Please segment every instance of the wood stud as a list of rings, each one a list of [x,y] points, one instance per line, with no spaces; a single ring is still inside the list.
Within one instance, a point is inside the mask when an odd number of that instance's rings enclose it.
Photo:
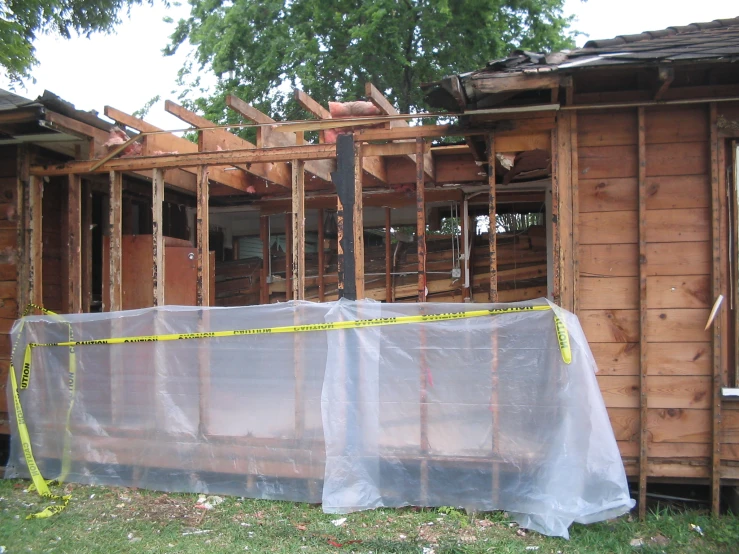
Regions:
[[[68,180],[67,218],[68,240],[67,247],[69,265],[68,284],[68,313],[82,313],[82,219],[81,215],[82,207],[82,183],[79,175],[69,175]]]
[[[489,229],[488,233],[490,258],[489,285],[489,300],[494,303],[498,302],[498,285],[497,262],[497,218],[496,195],[496,180],[495,169],[496,163],[495,138],[492,132],[486,136],[487,146],[488,178],[489,204]]]
[[[425,202],[425,182],[423,148],[424,140],[420,138],[416,140],[416,201],[417,223],[417,241],[418,263],[418,302],[425,302],[427,295],[426,266],[426,225]]]
[[[638,493],[639,517],[643,520],[646,516],[646,503],[648,464],[648,430],[647,426],[648,412],[648,392],[647,383],[648,361],[648,320],[647,297],[647,181],[646,136],[645,109],[640,107],[637,114],[638,120],[638,207],[639,221],[638,225],[639,247],[639,323],[640,332],[639,336],[640,356],[639,388],[640,426],[639,439],[640,443],[639,458],[639,484]]]
[[[164,249],[163,218],[164,184],[165,184],[164,171],[160,169],[153,170],[152,189],[152,234],[153,262],[152,266],[153,288],[153,306],[162,306],[165,302],[165,272]]]
[[[293,248],[292,255],[292,277],[293,299],[298,300],[303,300],[305,295],[305,217],[304,162],[296,159],[292,163],[292,227],[285,232],[291,232]]]
[[[208,168],[200,165],[197,170],[197,196],[196,221],[197,278],[196,287],[196,306],[208,306],[210,301],[210,266],[209,243],[209,189]]]
[[[110,250],[109,251],[109,296],[110,306],[107,307],[107,311],[119,311],[123,309],[121,276],[122,270],[122,173],[112,170],[109,175],[109,202],[108,229]]]

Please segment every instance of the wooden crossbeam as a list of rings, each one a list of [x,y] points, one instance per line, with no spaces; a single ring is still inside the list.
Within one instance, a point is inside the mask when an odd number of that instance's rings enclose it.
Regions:
[[[398,111],[372,83],[366,83],[365,88],[365,93],[369,101],[379,108],[384,114],[391,115],[399,115]],[[430,153],[425,153],[423,162],[424,173],[433,181],[435,177],[433,159]],[[396,128],[405,128],[409,127],[409,123],[401,118],[396,120],[391,120],[390,125],[391,129]],[[408,156],[415,164],[415,154],[409,154]]]
[[[169,133],[164,133],[146,137],[144,148],[146,155],[157,151],[168,152],[197,152],[197,145],[184,138],[178,137]],[[140,132],[161,132],[161,129],[142,120],[109,106],[105,106],[104,113],[119,124],[136,130]],[[227,172],[220,168],[212,168],[210,178],[214,181],[218,182],[237,190],[244,191],[252,184],[242,172]],[[196,171],[185,169],[195,175]]]
[[[290,147],[297,145],[297,136],[292,133],[277,132],[267,124],[275,123],[275,120],[255,108],[237,97],[229,94],[226,99],[227,106],[252,122],[266,126],[258,128],[258,135],[257,146],[262,148],[279,147]],[[331,160],[313,160],[305,162],[305,170],[310,174],[324,181],[331,182],[331,174],[335,167],[335,162]]]
[[[50,123],[79,135],[83,135],[91,139],[91,153],[90,158],[94,158],[94,151],[97,149],[102,149],[104,144],[109,138],[108,132],[52,111],[47,110],[44,114],[45,120]],[[168,172],[166,176],[166,183],[173,187],[178,188],[185,191],[194,193],[196,188],[196,182],[195,175],[184,170],[177,169]],[[144,178],[150,179],[152,175],[148,172],[133,172]]]
[[[294,89],[294,98],[302,107],[321,120],[333,120],[330,112],[306,93],[298,89]],[[384,183],[387,183],[387,173],[384,161],[378,154],[367,153],[362,160],[362,167],[365,172]],[[319,131],[321,138],[321,142],[323,142],[323,131]]]
[[[209,151],[257,148],[254,144],[223,129],[201,130],[203,150]],[[238,163],[237,167],[257,177],[283,187],[290,188],[290,168],[285,163],[266,165],[262,164],[244,165]],[[165,111],[196,127],[206,127],[213,126],[213,122],[167,99],[165,103]]]
[[[196,152],[184,154],[171,154],[112,159],[93,171],[94,161],[74,161],[52,166],[31,166],[31,174],[48,176],[91,173],[104,173],[112,170],[121,171],[130,171],[160,168],[189,168],[205,165],[211,166],[209,170],[215,172],[214,165],[231,165],[241,163],[268,163],[283,162],[294,159],[309,160],[324,160],[336,157],[336,144],[325,144],[321,145],[306,145],[289,147],[209,152]]]

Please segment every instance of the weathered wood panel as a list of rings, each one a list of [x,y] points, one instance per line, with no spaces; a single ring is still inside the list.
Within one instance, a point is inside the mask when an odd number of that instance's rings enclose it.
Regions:
[[[709,314],[709,309],[649,309],[648,314],[648,342],[708,342],[712,336],[709,331],[704,330]]]
[[[578,147],[579,163],[579,178],[595,179],[629,177],[637,177],[637,146],[601,146],[597,147]],[[654,173],[657,175],[662,173]]]
[[[580,280],[580,304],[582,309],[637,309],[639,304],[638,278],[632,277],[593,277],[583,276]]]
[[[603,342],[614,343],[634,343],[639,341],[639,328],[638,324],[639,316],[638,310],[582,310],[580,320],[587,339],[591,343]]]
[[[578,132],[577,137],[579,147],[602,146],[635,145],[637,141],[637,119],[635,110],[615,111],[609,111],[599,112],[579,112],[578,117]]]
[[[597,379],[606,406],[620,408],[638,408],[639,404],[639,379],[638,375],[628,376],[597,375]]]
[[[707,376],[652,376],[647,377],[648,403],[650,408],[678,408],[709,409],[711,404],[711,378]]]
[[[691,209],[652,210],[647,213],[647,242],[686,242],[707,241],[710,237],[710,229],[711,221],[709,209],[692,208]]]
[[[689,142],[687,143],[664,143],[647,145],[647,176],[667,176],[704,175],[709,172],[709,161],[708,142]]]
[[[662,275],[709,275],[711,271],[711,253],[710,244],[706,241],[699,242],[669,242],[648,244],[647,249],[648,268],[647,272],[649,276]]]
[[[711,295],[711,285],[709,275],[684,275],[682,276],[653,276],[648,278],[647,295],[647,305],[651,308],[709,308],[712,302]]]
[[[707,175],[680,175],[676,176],[664,176],[650,177],[646,178],[647,194],[647,209],[705,208],[710,207],[710,183]]]
[[[625,277],[638,276],[638,248],[636,244],[611,244],[605,245],[600,244],[596,245],[581,245],[579,251],[581,276]]]
[[[622,376],[633,375],[638,375],[639,371],[639,357],[640,355],[638,343],[592,343],[590,346],[598,367],[599,375],[618,375]]]
[[[637,211],[619,211],[617,212],[603,212],[581,213],[579,218],[580,224],[580,244],[629,244],[638,242]]]
[[[578,181],[580,204],[580,213],[620,211],[637,211],[637,180],[632,178],[588,179],[582,178]]]
[[[711,374],[711,342],[681,342],[679,343],[653,343],[649,345],[650,358],[649,375],[697,375],[706,376]]]
[[[705,106],[669,106],[671,107],[649,108],[646,113],[646,144],[665,143],[675,143],[709,141],[709,134],[708,115]]]

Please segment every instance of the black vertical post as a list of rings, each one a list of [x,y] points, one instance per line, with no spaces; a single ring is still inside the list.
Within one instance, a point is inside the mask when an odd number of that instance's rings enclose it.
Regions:
[[[355,241],[354,230],[355,174],[355,154],[353,137],[349,135],[339,135],[337,139],[337,169],[332,174],[332,180],[336,187],[338,199],[337,210],[338,238],[338,297],[353,300],[357,300],[356,277],[356,268],[354,256]]]

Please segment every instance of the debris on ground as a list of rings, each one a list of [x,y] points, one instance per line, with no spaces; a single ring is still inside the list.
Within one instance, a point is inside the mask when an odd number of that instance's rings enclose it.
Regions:
[[[644,542],[642,538],[635,538],[630,541],[630,546],[635,548],[639,548],[643,546],[644,546]]]
[[[332,520],[331,522],[333,525],[338,527],[343,525],[347,520],[347,518],[338,518],[340,519]]]
[[[698,533],[699,535],[704,536],[704,533],[700,526],[690,523],[690,529]]]

